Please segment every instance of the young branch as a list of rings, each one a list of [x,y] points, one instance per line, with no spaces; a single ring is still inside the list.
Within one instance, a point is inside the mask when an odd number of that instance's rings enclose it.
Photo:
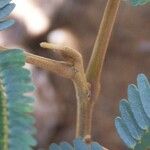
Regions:
[[[94,47],[92,55],[88,66],[86,74],[87,78],[87,79],[91,84],[93,93],[92,94],[93,99],[95,100],[97,97],[99,93],[100,87],[100,80],[102,72],[102,68],[103,66],[106,53],[108,45],[112,31],[116,17],[118,10],[120,2],[120,0],[108,0],[102,20],[98,34]]]
[[[39,44],[42,46],[40,47],[46,48],[46,49],[51,51],[52,50],[57,53],[62,55],[66,60],[66,61],[70,60],[69,61],[73,62],[73,67],[75,71],[74,77],[70,79],[73,81],[76,93],[77,103],[77,111],[76,130],[76,137],[84,137],[85,141],[87,142],[91,142],[91,134],[90,136],[91,130],[91,117],[93,117],[89,115],[93,114],[90,112],[91,102],[90,98],[91,94],[90,84],[87,82],[86,77],[86,76],[83,65],[83,60],[81,54],[77,51],[68,47],[64,47],[50,43],[43,42],[43,43]],[[104,147],[103,148],[105,150],[109,150]]]
[[[52,50],[57,53],[62,55],[64,57],[65,61],[58,61],[50,59],[35,55],[32,54],[27,52],[24,52],[26,56],[26,62],[32,64],[36,66],[52,72],[62,76],[66,78],[68,78],[72,80],[75,87],[77,100],[77,112],[76,131],[76,137],[80,137],[78,136],[84,137],[84,136],[90,128],[88,125],[89,125],[89,115],[87,115],[89,105],[90,105],[89,101],[90,97],[90,92],[89,87],[90,87],[87,81],[86,82],[86,77],[83,65],[83,60],[81,54],[77,51],[73,49],[66,47],[62,47],[62,46],[44,42],[40,44],[42,46],[41,47],[45,48],[50,51]],[[4,48],[0,47],[1,52],[2,51],[7,50]]]
[[[87,115],[88,110],[87,110],[90,104],[89,102],[90,98],[90,87],[86,79],[85,73],[83,65],[83,60],[81,55],[78,51],[71,49],[67,47],[63,47],[56,45],[48,43],[41,43],[41,46],[44,48],[48,48],[48,50],[54,50],[54,52],[61,53],[62,55],[66,60],[66,61],[70,61],[73,62],[73,66],[75,73],[73,77],[70,79],[73,81],[76,92],[77,104],[77,112],[76,129],[76,137],[84,137],[88,131],[90,129],[88,125],[89,125],[89,115]]]
[[[82,57],[80,53],[78,51],[68,47],[64,46],[64,47],[60,45],[58,45],[51,43],[43,42],[39,45],[42,47],[47,49],[51,51],[53,51],[58,54],[61,54],[66,60],[67,62],[69,58],[69,60],[70,62],[72,58],[72,61],[75,61],[80,63],[82,59]]]
[[[62,61],[58,61],[43,57],[39,56],[26,52],[25,51],[26,58],[26,62],[34,65],[40,68],[44,69],[48,71],[50,71],[59,75],[65,78],[71,79],[74,75],[74,71],[72,67],[72,65],[73,64]]]
[[[120,2],[120,0],[108,0],[107,5],[105,9],[101,24],[100,23],[100,28],[97,37],[92,54],[91,58],[88,65],[86,72],[86,77],[91,86],[91,98],[89,102],[90,105],[87,106],[87,114],[89,119],[88,120],[88,124],[90,125],[87,125],[89,128],[86,134],[87,135],[89,135],[91,130],[92,116],[93,108],[96,101],[98,97],[100,90],[100,82],[102,71],[103,66],[106,53],[108,45],[111,35],[114,24],[118,10]]]
[[[62,61],[58,61],[43,57],[32,54],[24,51],[26,58],[26,62],[41,68],[46,70],[49,71],[50,71],[59,75],[63,77],[71,79],[74,75],[74,69],[73,71],[72,66],[73,64],[71,63]],[[0,46],[0,51],[4,51],[8,49]]]
[[[100,88],[100,80],[102,72],[102,70],[104,62],[107,49],[110,39],[112,31],[115,21],[119,6],[120,2],[120,0],[108,0],[107,5],[105,9],[101,24],[100,25],[99,31],[95,43],[91,58],[87,68],[86,75],[88,82],[90,82],[91,83],[92,99],[94,101],[96,100],[99,94]]]

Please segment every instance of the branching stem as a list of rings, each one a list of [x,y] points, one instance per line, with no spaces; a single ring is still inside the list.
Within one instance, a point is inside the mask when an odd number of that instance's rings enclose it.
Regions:
[[[92,115],[93,107],[98,96],[100,91],[100,80],[104,61],[108,45],[112,31],[116,17],[120,2],[120,0],[108,0],[106,8],[102,20],[96,41],[94,47],[90,61],[87,70],[85,75],[85,73],[83,65],[83,60],[81,54],[77,51],[73,49],[66,47],[59,46],[57,45],[44,42],[45,43],[41,43],[41,47],[45,48],[49,50],[54,50],[55,53],[59,53],[60,54],[64,57],[64,61],[58,61],[31,54],[32,53],[25,52],[26,58],[26,62],[42,68],[55,73],[64,77],[72,80],[74,84],[76,92],[77,102],[77,118],[76,133],[76,137],[80,136],[85,138],[86,141],[90,141],[91,137],[91,129]],[[0,50],[5,50],[5,48],[0,47]]]
[[[24,52],[26,57],[26,62],[34,65],[43,69],[44,69],[48,71],[50,71],[59,75],[66,78],[71,79],[75,76],[74,75],[75,72],[73,68],[73,64],[71,62],[59,61],[54,60],[47,58],[36,55],[26,52]],[[4,51],[8,49],[0,46],[0,51]]]
[[[68,47],[64,47],[50,43],[43,42],[43,43],[39,44],[41,45],[41,47],[45,48],[50,51],[52,51],[53,49],[54,52],[62,55],[65,61],[58,61],[50,59],[35,55],[31,54],[32,53],[25,52],[26,58],[26,62],[32,64],[36,66],[52,72],[72,80],[75,87],[77,100],[77,112],[76,131],[76,137],[80,137],[78,136],[84,137],[84,136],[91,127],[87,126],[91,124],[87,123],[89,122],[88,108],[90,107],[90,87],[86,79],[86,77],[83,65],[83,60],[81,54],[77,51]],[[1,52],[2,51],[7,50],[7,49],[0,47]]]
[[[76,137],[80,137],[78,136],[84,137],[89,129],[90,129],[89,124],[89,120],[88,109],[90,105],[90,86],[87,81],[86,78],[86,77],[83,64],[83,60],[81,54],[77,51],[73,49],[56,45],[49,43],[41,43],[41,46],[44,48],[48,48],[48,50],[52,50],[52,49],[56,52],[62,55],[65,59],[68,63],[68,61],[73,63],[73,65],[74,75],[70,78],[73,82],[75,87],[76,92],[77,104],[77,113],[76,130]]]

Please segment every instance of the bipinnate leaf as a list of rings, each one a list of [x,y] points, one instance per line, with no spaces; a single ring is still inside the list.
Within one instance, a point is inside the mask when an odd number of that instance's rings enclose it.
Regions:
[[[28,93],[33,91],[34,87],[31,80],[31,76],[29,70],[28,70],[22,67],[25,65],[25,55],[23,51],[21,50],[15,49],[11,49],[0,53],[0,150],[32,150],[32,147],[36,145],[36,141],[32,135],[36,133],[36,129],[34,127],[35,120],[33,116],[31,114],[33,111],[33,106],[34,98],[28,95]]]
[[[137,78],[137,88],[135,84],[134,86],[133,84],[128,86],[128,100],[122,99],[124,100],[121,100],[119,108],[121,116],[116,118],[115,123],[115,125],[117,129],[119,135],[124,142],[130,149],[141,150],[148,150],[146,149],[150,148],[150,87],[149,82],[145,75],[144,74],[140,74]]]
[[[9,3],[12,1],[10,0],[0,0],[0,31],[3,30],[4,30],[9,27],[13,25],[14,24],[14,20],[10,19],[7,19],[7,18],[10,14],[14,8],[15,6],[15,4],[13,3]]]
[[[130,1],[133,6],[142,5],[146,4],[150,2],[150,0],[130,0]]]
[[[50,146],[49,150],[103,150],[102,146],[100,145],[96,142],[87,143],[81,138],[75,138],[77,139],[73,140],[73,145],[70,144],[65,142],[61,142],[59,145],[54,143],[50,145]]]

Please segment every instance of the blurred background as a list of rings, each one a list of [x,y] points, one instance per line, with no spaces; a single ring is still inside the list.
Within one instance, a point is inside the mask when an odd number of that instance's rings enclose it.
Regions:
[[[127,86],[131,83],[136,83],[136,77],[138,73],[145,73],[148,77],[150,74],[149,68],[150,61],[149,57],[150,53],[150,5],[138,7],[131,7],[128,2],[122,1],[121,4],[108,50],[103,70],[102,83],[102,91],[94,110],[92,135],[93,139],[99,142],[103,145],[111,150],[124,150],[126,149],[117,134],[114,125],[114,118],[119,114],[118,109],[118,104],[121,98],[127,98]],[[107,0],[14,0],[16,7],[13,13],[12,17],[16,19],[16,24],[6,31],[0,32],[0,41],[1,45],[10,48],[19,47],[38,55],[55,59],[60,59],[60,56],[56,55],[52,52],[47,52],[39,47],[39,42],[46,41],[61,44],[65,44],[78,50],[83,54],[85,69],[89,60],[100,22]],[[70,141],[74,138],[75,130],[76,99],[73,84],[69,81],[54,74],[33,66],[27,65],[32,70],[33,80],[37,88],[35,93],[36,97],[35,108],[35,114],[37,121],[36,126],[38,130],[36,137],[39,143],[35,150],[39,150],[46,149],[51,142]]]

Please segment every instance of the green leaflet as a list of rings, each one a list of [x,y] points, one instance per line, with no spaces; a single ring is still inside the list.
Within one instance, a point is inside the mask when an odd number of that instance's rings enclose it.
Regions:
[[[119,107],[121,116],[116,118],[115,123],[115,125],[117,129],[119,135],[124,142],[129,148],[137,150],[145,150],[148,148],[150,148],[150,85],[145,75],[141,74],[137,76],[137,83],[138,87],[137,87],[134,85],[133,84],[128,86],[128,100],[121,100],[120,105]]]
[[[34,98],[32,97],[27,96],[27,92],[32,92],[34,89],[33,85],[31,81],[30,73],[27,69],[23,68],[23,67],[25,63],[25,56],[22,50],[12,49],[0,53],[0,150],[32,150],[32,146],[36,146],[36,141],[32,135],[36,133],[36,131],[34,127],[33,126],[35,122],[35,119],[30,115],[33,111],[33,106]]]
[[[133,6],[142,5],[146,4],[150,2],[150,0],[130,0],[130,1]]]
[[[103,150],[102,146],[97,143],[98,142],[93,142],[90,144],[85,143],[84,140],[80,139],[82,138],[78,138],[73,141],[73,146],[66,142],[62,142],[58,145],[54,143],[50,145],[50,146],[49,150]]]
[[[10,19],[7,19],[7,18],[10,14],[14,8],[15,6],[15,4],[13,3],[9,3],[12,1],[10,0],[0,0],[0,31],[3,30],[4,30],[9,27],[13,25],[14,24],[14,20]]]

